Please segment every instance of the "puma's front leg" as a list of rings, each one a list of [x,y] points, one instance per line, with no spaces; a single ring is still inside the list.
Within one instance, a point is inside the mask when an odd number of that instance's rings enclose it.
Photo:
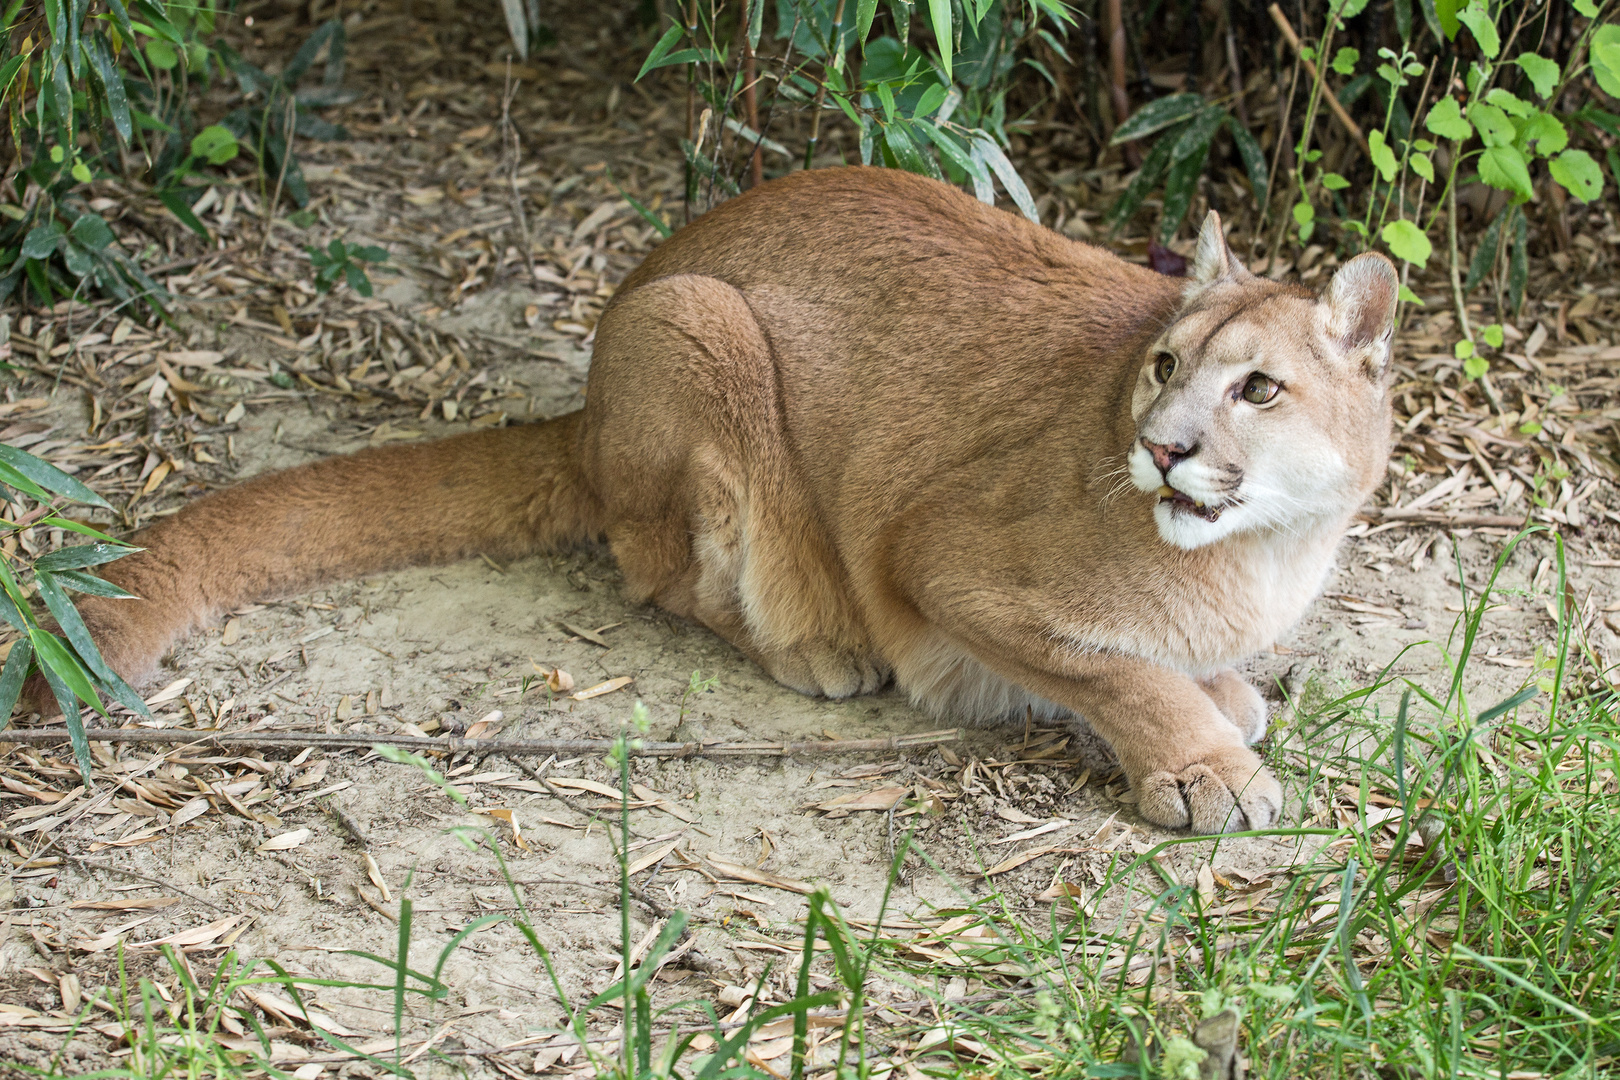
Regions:
[[[1218,707],[1214,692],[1185,675],[1134,658],[1093,655],[1076,659],[1053,657],[1052,668],[1036,667],[999,650],[980,656],[1007,677],[1084,717],[1089,726],[1111,745],[1137,795],[1139,813],[1150,822],[1207,834],[1270,827],[1279,820],[1283,803],[1281,786],[1245,742],[1248,735]]]
[[[1258,695],[1232,673],[1232,680],[1220,679],[1217,690],[1178,674],[1136,660],[1100,660],[1097,673],[1080,681],[1083,714],[1090,725],[1112,745],[1138,798],[1141,816],[1159,825],[1190,828],[1201,834],[1270,827],[1279,820],[1283,803],[1280,784],[1263,766],[1257,754],[1245,745],[1264,732],[1264,704],[1260,701],[1258,732],[1254,725],[1252,704],[1229,684],[1234,681],[1258,701]],[[1244,707],[1227,712],[1225,704]]]
[[[1222,714],[1236,726],[1246,744],[1252,745],[1263,738],[1268,727],[1267,705],[1260,693],[1232,668],[1225,668],[1212,675],[1200,680],[1199,685],[1214,702]]]

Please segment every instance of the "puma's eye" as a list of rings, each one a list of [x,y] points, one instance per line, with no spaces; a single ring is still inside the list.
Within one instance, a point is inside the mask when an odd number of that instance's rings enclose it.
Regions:
[[[1280,389],[1279,383],[1262,373],[1257,372],[1250,375],[1243,387],[1242,394],[1245,400],[1256,405],[1266,404],[1275,398]]]
[[[1167,383],[1176,369],[1177,365],[1176,357],[1168,353],[1161,353],[1157,358],[1154,368],[1154,377],[1161,385]]]

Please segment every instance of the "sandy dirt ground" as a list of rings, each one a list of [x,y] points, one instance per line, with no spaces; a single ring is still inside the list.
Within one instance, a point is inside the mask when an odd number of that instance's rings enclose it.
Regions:
[[[102,763],[140,788],[47,805],[8,785],[3,812],[51,805],[50,815],[7,820],[8,829],[45,821],[55,849],[11,871],[12,900],[0,914],[0,999],[47,1017],[64,1009],[63,975],[72,972],[85,992],[115,980],[113,942],[124,940],[134,967],[165,980],[151,944],[175,935],[199,969],[215,963],[226,946],[309,976],[384,979],[384,970],[341,949],[394,955],[401,896],[414,902],[413,965],[430,968],[451,936],[471,920],[515,906],[487,843],[469,846],[454,830],[481,829],[498,847],[572,998],[589,997],[613,980],[620,932],[613,803],[598,791],[618,778],[602,755],[558,760],[463,755],[435,762],[467,795],[465,811],[416,770],[355,752],[235,754],[130,747]],[[811,700],[780,687],[711,632],[626,600],[606,552],[590,549],[503,565],[484,560],[390,574],[259,605],[197,635],[168,658],[164,681],[187,680],[154,709],[163,725],[289,732],[389,733],[478,730],[491,737],[613,738],[638,699],[649,709],[651,739],[740,741],[893,736],[940,727],[891,690],[846,702]],[[824,884],[853,921],[876,920],[896,839],[911,831],[915,849],[888,905],[894,935],[923,935],[970,901],[998,891],[1009,915],[1044,922],[1058,881],[1092,890],[1112,863],[1171,836],[1143,825],[1107,765],[1073,760],[1062,738],[1014,726],[975,730],[948,746],[904,754],[635,762],[631,860],[638,864],[632,934],[639,941],[678,908],[693,916],[690,948],[661,972],[658,1000],[709,999],[771,971],[766,995],[782,999],[805,900],[792,883]],[[256,396],[250,381],[220,393],[249,403],[237,421],[219,426],[207,487],[388,440],[461,431],[500,404],[510,423],[576,408],[589,360],[588,340],[564,328],[578,295],[537,277],[466,289],[400,242],[370,310],[427,325],[461,353],[469,406],[455,422],[397,403],[363,408],[347,397],[311,390]],[[1443,694],[1463,591],[1481,586],[1508,530],[1365,525],[1344,544],[1339,572],[1303,622],[1246,669],[1275,701],[1270,754],[1290,791],[1289,824],[1331,821],[1335,771],[1304,787],[1302,764],[1335,760],[1368,729],[1318,720],[1307,733],[1283,693],[1314,708],[1385,674],[1392,684],[1374,700],[1386,722],[1403,679]],[[462,1057],[469,1071],[579,1066],[573,1050],[540,1034],[563,1017],[539,962],[514,929],[498,924],[470,936],[445,962],[446,1001],[411,1005],[404,1032],[415,1043],[436,1032],[439,1050],[485,1052],[531,1040],[504,1058]],[[1465,682],[1471,702],[1488,705],[1534,679],[1554,641],[1552,544],[1542,536],[1513,556]],[[310,148],[308,172],[330,215],[348,214],[349,236],[387,243],[403,231],[397,211],[365,192],[367,162],[398,161],[397,142],[364,133],[346,145]],[[1209,866],[1227,883],[1261,882],[1299,862],[1297,841],[1266,837],[1172,847],[1160,863],[1184,884]],[[1569,584],[1595,648],[1606,658],[1617,639],[1604,620],[1619,581],[1612,526],[1595,524],[1570,538]],[[236,369],[257,369],[286,356],[222,305],[190,314],[190,347],[221,350]],[[361,1043],[391,1027],[385,994],[339,989],[316,993],[316,1005]],[[0,1059],[40,1064],[63,1037],[0,1019]],[[9,780],[70,790],[57,754],[23,750],[5,760]],[[605,186],[583,149],[545,161],[545,183]],[[585,702],[549,693],[539,672],[562,668],[580,689],[628,675],[628,687]],[[578,243],[583,209],[532,221],[539,246]],[[288,1067],[320,1052],[298,1024],[267,1014]],[[609,289],[640,253],[626,244],[594,262],[593,288]],[[444,233],[488,219],[485,210],[447,200],[430,207]],[[84,430],[82,400],[64,388],[52,405],[63,431]],[[896,1003],[916,998],[917,989],[885,976],[875,993]],[[83,1064],[104,1063],[105,1041],[76,1039]],[[1040,847],[1054,850],[988,877],[982,871]],[[465,130],[494,122],[486,109],[451,118]],[[421,160],[413,184],[448,182]],[[634,233],[637,219],[617,209],[605,218]],[[282,850],[266,841],[302,830],[308,835]],[[364,832],[364,845],[339,823],[337,809]],[[150,900],[105,911],[76,904]],[[550,789],[526,771],[543,766]]]

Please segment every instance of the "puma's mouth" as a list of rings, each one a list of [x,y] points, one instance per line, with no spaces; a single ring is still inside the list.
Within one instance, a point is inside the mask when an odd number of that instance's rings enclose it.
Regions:
[[[1217,521],[1225,507],[1210,505],[1197,500],[1191,496],[1168,485],[1162,485],[1157,492],[1163,504],[1169,504],[1173,512],[1189,513],[1209,522]]]

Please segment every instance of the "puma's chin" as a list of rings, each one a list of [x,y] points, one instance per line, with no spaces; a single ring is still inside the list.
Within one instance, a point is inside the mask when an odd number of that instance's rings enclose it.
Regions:
[[[1172,495],[1164,496],[1162,490],[1154,513],[1155,523],[1162,539],[1179,548],[1191,550],[1210,544],[1234,533],[1242,527],[1243,505],[1234,499],[1221,504],[1199,504],[1189,496],[1171,489]]]

